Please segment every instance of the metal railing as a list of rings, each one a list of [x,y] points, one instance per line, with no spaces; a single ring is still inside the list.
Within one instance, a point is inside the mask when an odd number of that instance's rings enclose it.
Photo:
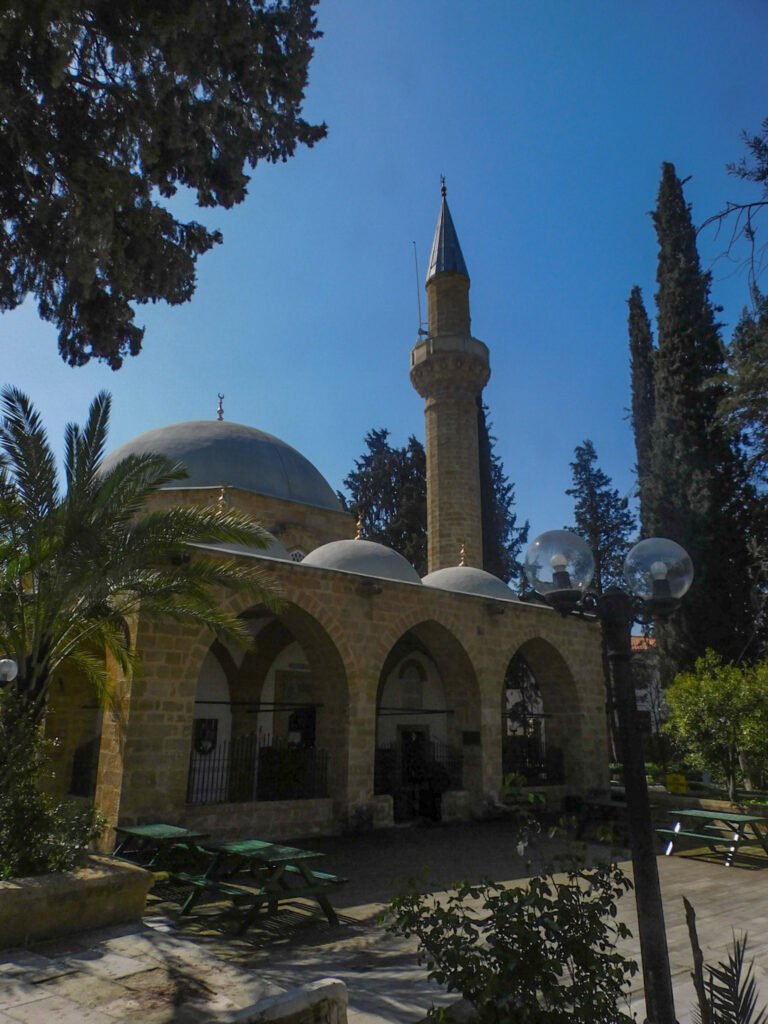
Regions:
[[[565,782],[564,758],[562,749],[548,744],[544,750],[536,739],[520,737],[505,737],[502,746],[502,771],[504,775],[512,773],[522,775],[529,785],[557,785]]]
[[[274,742],[271,738],[250,734],[220,742],[211,753],[201,753],[193,749],[190,756],[187,790],[187,802],[194,804],[308,799],[327,797],[328,756],[326,751]]]

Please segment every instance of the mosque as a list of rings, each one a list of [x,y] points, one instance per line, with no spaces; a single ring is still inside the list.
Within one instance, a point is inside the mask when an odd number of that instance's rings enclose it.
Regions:
[[[239,595],[226,598],[228,608],[244,620],[255,641],[247,650],[229,649],[204,631],[170,622],[133,621],[141,669],[133,681],[115,676],[115,703],[105,710],[87,696],[53,699],[47,726],[60,737],[58,781],[63,791],[93,798],[111,825],[164,821],[223,835],[286,837],[405,822],[424,816],[448,821],[481,815],[508,772],[516,772],[558,806],[562,798],[608,782],[605,702],[598,625],[517,600],[507,584],[483,570],[476,402],[490,376],[489,349],[470,332],[470,281],[444,190],[427,273],[428,326],[410,352],[410,380],[425,402],[428,514],[428,573],[424,578],[395,550],[355,537],[355,525],[318,469],[292,447],[266,432],[219,418],[175,424],[146,432],[115,451],[110,459],[147,451],[160,452],[188,467],[189,479],[167,486],[155,499],[166,505],[225,501],[257,518],[273,536],[268,549],[218,548],[230,557],[257,559],[282,590],[284,601],[276,613]]]

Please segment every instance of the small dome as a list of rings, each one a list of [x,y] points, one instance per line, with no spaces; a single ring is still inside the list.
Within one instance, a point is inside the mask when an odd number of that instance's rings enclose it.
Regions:
[[[277,437],[251,427],[226,421],[202,420],[178,423],[146,432],[118,448],[103,461],[106,470],[121,459],[133,454],[158,453],[184,465],[189,473],[185,480],[169,482],[165,489],[227,486],[240,490],[279,498],[340,512],[341,506],[332,488],[316,468],[295,449]]]
[[[412,565],[402,556],[392,549],[377,543],[360,539],[334,541],[316,548],[303,559],[302,565],[331,569],[373,577],[411,583],[421,584],[421,580]]]
[[[501,579],[481,569],[468,566],[451,566],[430,573],[422,579],[422,583],[426,586],[448,591],[471,594],[491,599],[498,599],[510,601],[516,600],[514,593]]]
[[[226,542],[218,542],[195,544],[189,545],[200,549],[214,551],[229,555],[241,555],[291,561],[290,554],[281,542],[269,533],[267,548],[262,548],[241,544]]]

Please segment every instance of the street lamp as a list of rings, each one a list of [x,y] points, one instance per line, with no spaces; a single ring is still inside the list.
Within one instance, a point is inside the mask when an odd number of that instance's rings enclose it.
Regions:
[[[637,706],[631,666],[631,631],[634,620],[646,621],[649,615],[664,619],[672,613],[694,580],[691,559],[681,546],[665,538],[651,538],[634,545],[624,562],[624,579],[629,591],[613,586],[600,595],[588,591],[594,571],[594,558],[584,539],[563,530],[546,532],[535,539],[526,553],[524,572],[530,584],[548,604],[562,613],[594,614],[602,624],[614,703],[618,719],[632,850],[632,858],[647,1017],[650,1024],[676,1024],[669,959],[640,732],[636,720]]]
[[[18,673],[18,664],[12,659],[5,657],[0,658],[0,686],[3,686],[13,681],[16,677]]]

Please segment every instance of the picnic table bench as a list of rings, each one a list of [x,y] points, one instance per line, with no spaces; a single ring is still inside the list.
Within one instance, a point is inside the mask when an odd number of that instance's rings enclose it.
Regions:
[[[338,924],[338,918],[327,896],[328,889],[347,880],[330,873],[314,869],[309,863],[323,857],[322,853],[256,840],[240,840],[231,842],[207,842],[199,845],[198,852],[209,859],[204,871],[177,870],[171,873],[171,879],[191,888],[182,905],[181,914],[188,914],[199,901],[216,901],[223,898],[232,904],[229,912],[238,918],[238,934],[245,933],[263,907],[274,913],[282,902],[303,898],[312,899],[318,904],[331,924]]]
[[[712,852],[724,856],[725,866],[732,866],[744,842],[756,841],[768,855],[768,835],[765,830],[766,823],[764,818],[758,815],[741,814],[727,810],[707,810],[695,808],[671,810],[668,814],[677,819],[673,828],[656,828],[657,833],[668,840],[664,855],[671,855],[678,839],[692,839],[705,843]]]

